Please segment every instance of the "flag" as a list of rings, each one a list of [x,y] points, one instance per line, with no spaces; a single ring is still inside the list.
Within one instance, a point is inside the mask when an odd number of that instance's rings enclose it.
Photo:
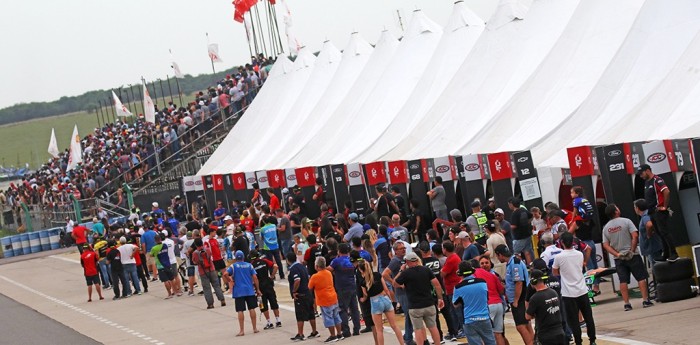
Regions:
[[[59,151],[55,134],[53,127],[52,130],[49,144],[48,149],[48,153],[55,158],[58,158],[59,155]]]
[[[214,43],[208,45],[208,51],[209,57],[212,61],[213,62],[223,62],[223,61],[220,57],[218,51],[218,44]]]
[[[143,98],[143,103],[145,120],[146,122],[150,122],[155,124],[155,106],[152,99],[151,98],[147,89],[146,85],[144,83],[143,90],[144,93]]]
[[[133,114],[129,111],[127,107],[123,105],[119,98],[117,96],[113,90],[112,92],[113,98],[116,111],[116,115],[121,117],[132,116]]]
[[[300,49],[301,49],[302,45],[300,41],[296,36],[294,32],[291,13],[288,6],[287,7],[286,1],[282,0],[281,2],[284,8],[283,18],[285,25],[285,30],[288,42],[288,46],[291,54],[297,55]]]
[[[240,12],[236,9],[234,12],[234,21],[236,21],[240,23],[243,23],[245,19],[244,18],[244,14]]]
[[[214,175],[212,176],[213,186],[213,190],[216,191],[223,191],[224,189],[223,176],[221,175]]]
[[[250,20],[248,18],[244,18],[244,22],[246,33],[246,35],[249,45],[252,41],[253,43],[253,36],[252,38],[253,30]]]
[[[77,167],[78,164],[82,162],[82,156],[81,139],[78,133],[77,124],[74,127],[73,133],[71,137],[70,144],[70,151],[69,156],[68,165],[66,170],[68,171],[72,170]]]
[[[173,68],[174,74],[176,78],[184,78],[184,74],[181,71],[178,64],[174,61],[171,62],[171,67]]]

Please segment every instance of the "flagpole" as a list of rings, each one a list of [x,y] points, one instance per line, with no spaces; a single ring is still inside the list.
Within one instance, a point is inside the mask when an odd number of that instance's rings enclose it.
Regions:
[[[178,96],[180,104],[180,106],[184,106],[184,104],[182,98],[182,91],[181,91],[178,78],[175,76],[174,75],[174,79],[176,83],[177,93],[178,91]]]
[[[244,22],[243,24],[245,28],[246,33],[246,37],[248,44],[249,49],[249,53],[252,57],[253,55],[251,46],[250,35],[251,35],[249,31],[248,27],[246,24],[245,18],[244,17]]]
[[[113,99],[112,101],[107,100],[105,104],[107,105],[108,104],[112,106],[109,106],[108,110],[110,110],[112,114],[112,122],[113,124],[116,123],[116,119],[114,111],[114,103]],[[109,116],[109,113],[108,114]]]
[[[261,23],[258,9],[257,2],[254,6],[254,9],[256,14],[256,18],[258,25],[260,33],[261,45],[261,49],[264,55],[267,55],[267,49],[265,44],[264,33],[263,27]]]
[[[248,11],[248,15],[250,16],[251,28],[251,30],[253,34],[253,40],[255,51],[255,55],[257,56],[259,52],[258,48],[257,37],[255,29],[254,19],[253,16],[252,11]]]
[[[96,105],[93,109],[95,113],[96,118],[98,123],[98,127],[101,127],[101,121],[100,123],[99,113],[97,108]]]
[[[279,27],[277,19],[276,10],[275,6],[271,4],[270,5],[272,10],[274,23],[277,39],[277,40],[279,44],[279,51],[280,53],[284,52],[284,45],[283,45],[281,40],[281,36],[279,32]]]
[[[99,108],[99,112],[102,119],[102,121],[105,125],[107,123],[104,121],[104,117],[103,112],[101,100],[98,100]]]
[[[170,96],[171,100],[171,103],[174,103],[173,94],[169,77],[169,75],[166,75],[167,82]]]
[[[214,74],[216,74],[215,68],[214,66],[214,62],[211,54],[208,54],[210,58],[211,65],[213,73]],[[209,42],[209,38],[208,33],[209,32],[205,33],[207,38],[207,48],[208,50]],[[177,77],[174,78],[177,79]]]
[[[145,107],[144,103],[143,92],[137,92],[137,96],[138,95],[141,102],[142,113],[144,116],[145,118]],[[143,85],[143,87],[146,87],[146,83],[144,78],[143,77],[141,78]],[[133,94],[133,91],[132,92]]]
[[[164,92],[163,86],[162,79],[159,78],[157,79],[159,82],[161,90],[161,94],[163,98],[164,104],[164,106],[166,102],[167,104],[166,97],[166,96]],[[172,95],[171,97],[171,102],[172,100]]]

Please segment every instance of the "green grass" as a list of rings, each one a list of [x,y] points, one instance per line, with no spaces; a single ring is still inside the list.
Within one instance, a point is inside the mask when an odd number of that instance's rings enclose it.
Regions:
[[[81,137],[93,132],[98,125],[97,114],[84,112],[79,112],[33,120],[0,126],[0,165],[7,167],[13,166],[18,167],[24,167],[25,163],[29,163],[31,169],[35,169],[46,162],[50,156],[47,151],[52,127],[55,131],[59,150],[62,151],[69,146],[69,139],[72,134],[73,127],[76,123]],[[131,110],[135,115],[142,113],[140,101],[135,104],[131,102]],[[187,102],[193,99],[193,93],[189,95],[183,95],[183,101]],[[159,98],[158,103],[161,108],[164,103],[163,99]],[[180,103],[175,96],[176,104]]]

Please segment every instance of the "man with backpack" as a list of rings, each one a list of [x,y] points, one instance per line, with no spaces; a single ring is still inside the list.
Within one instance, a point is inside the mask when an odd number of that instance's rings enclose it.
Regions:
[[[193,264],[197,265],[201,283],[207,305],[207,309],[214,309],[214,302],[212,292],[212,288],[213,288],[218,300],[221,301],[221,305],[222,307],[226,305],[223,293],[220,286],[218,275],[211,257],[211,253],[205,248],[201,237],[194,240],[194,246],[195,248],[191,254],[191,260]]]
[[[573,200],[573,209],[575,224],[575,236],[591,248],[591,254],[586,263],[586,268],[590,270],[598,268],[595,242],[592,237],[594,224],[593,220],[595,215],[594,210],[594,205],[583,196],[583,188],[580,186],[574,186],[571,190],[571,196]],[[594,289],[596,295],[600,294],[599,289],[599,279],[595,277],[594,284]]]
[[[523,254],[527,266],[531,263],[534,256],[534,252],[532,244],[532,227],[530,221],[533,215],[525,208],[521,207],[521,201],[514,197],[508,200],[508,205],[512,212],[511,219],[511,227],[513,231],[513,254]]]

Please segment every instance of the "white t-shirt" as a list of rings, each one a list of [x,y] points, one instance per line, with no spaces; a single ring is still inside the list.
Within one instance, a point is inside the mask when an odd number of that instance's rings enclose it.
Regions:
[[[554,257],[562,252],[563,250],[559,248],[555,245],[549,245],[549,246],[545,248],[545,249],[540,256],[540,258],[544,260],[548,267],[552,267],[554,259]]]
[[[124,264],[135,264],[136,262],[135,258],[131,257],[133,256],[136,248],[133,244],[128,244],[128,243],[118,247],[120,254],[121,263]]]
[[[561,295],[564,297],[578,297],[587,294],[588,290],[584,278],[582,271],[583,269],[583,261],[584,257],[582,253],[573,249],[565,250],[555,256],[552,267],[559,270],[561,285]]]
[[[174,241],[170,238],[166,238],[166,239],[162,241],[163,245],[167,245],[169,260],[171,264],[177,263],[176,257],[174,249],[175,249],[174,245],[175,245]]]

